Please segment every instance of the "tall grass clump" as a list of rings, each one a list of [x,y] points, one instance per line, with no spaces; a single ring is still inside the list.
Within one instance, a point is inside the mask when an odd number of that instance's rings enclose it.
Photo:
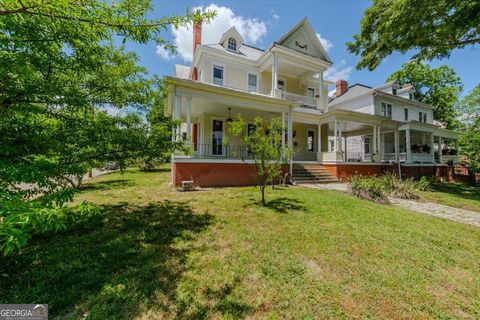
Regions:
[[[387,173],[380,176],[354,176],[349,179],[349,184],[351,193],[361,198],[379,203],[389,204],[388,197],[393,197],[405,199],[421,199],[417,191],[422,191],[427,189],[429,185],[429,181],[424,177],[419,180],[415,180],[412,178],[408,178],[401,180],[395,173]]]

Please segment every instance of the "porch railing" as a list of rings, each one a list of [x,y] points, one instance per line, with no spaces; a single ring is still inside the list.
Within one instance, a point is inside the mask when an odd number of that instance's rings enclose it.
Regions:
[[[206,159],[249,159],[250,155],[247,147],[243,145],[235,145],[213,144],[191,144],[187,147],[190,149],[189,152],[181,154],[176,153],[176,156],[191,158]]]
[[[305,107],[312,108],[317,108],[317,102],[316,98],[306,96],[288,92],[282,92],[282,99],[286,100],[293,101],[301,102],[301,105]]]

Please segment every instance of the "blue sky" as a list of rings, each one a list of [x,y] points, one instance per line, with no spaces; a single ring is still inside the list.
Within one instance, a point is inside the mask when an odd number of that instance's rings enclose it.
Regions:
[[[373,72],[365,70],[359,71],[354,69],[359,57],[347,52],[345,43],[350,40],[354,34],[358,32],[361,18],[365,9],[370,5],[370,1],[355,0],[307,1],[240,0],[232,1],[174,1],[152,0],[155,9],[151,17],[160,17],[164,15],[184,14],[188,8],[203,7],[217,8],[219,14],[212,26],[203,26],[203,39],[218,41],[223,30],[234,24],[248,43],[262,48],[266,47],[279,38],[303,18],[307,16],[315,31],[319,34],[328,48],[328,53],[334,64],[332,70],[328,71],[328,76],[334,80],[340,78],[348,78],[349,84],[360,83],[374,86],[385,82],[386,78],[393,72],[399,69],[402,64],[409,59],[410,55],[392,54]],[[164,38],[177,43],[179,47],[179,56],[173,56],[152,43],[145,45],[130,45],[129,49],[133,50],[140,56],[140,64],[146,66],[150,72],[160,75],[169,75],[173,73],[173,68],[175,63],[190,65],[189,57],[191,48],[191,30],[182,29],[175,31],[169,30],[163,33]],[[444,64],[453,67],[464,83],[464,94],[480,82],[477,75],[480,70],[480,48],[470,48],[455,50],[450,58],[432,62],[433,67]]]

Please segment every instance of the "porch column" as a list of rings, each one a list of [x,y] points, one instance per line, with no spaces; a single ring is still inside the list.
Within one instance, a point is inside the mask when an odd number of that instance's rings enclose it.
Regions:
[[[372,141],[373,143],[372,150],[372,154],[376,154],[377,152],[377,127],[375,124],[373,127],[373,137]]]
[[[381,126],[378,126],[377,129],[378,130],[377,137],[377,152],[381,154],[382,154],[382,149],[381,130]]]
[[[412,163],[411,154],[411,144],[410,129],[405,129],[406,143],[407,161],[405,162],[409,163]]]
[[[333,151],[336,152],[338,151],[338,130],[337,121],[335,118],[334,123],[334,140]]]
[[[338,124],[338,151],[342,152],[343,151],[342,138],[342,129],[341,127],[342,123],[339,119]]]
[[[442,142],[442,137],[440,136],[437,138],[439,139],[438,144],[439,159],[439,163],[442,164],[443,164],[443,159],[442,146],[443,140]]]
[[[277,66],[278,62],[278,58],[275,52],[273,52],[272,55],[272,87],[271,96],[276,96],[276,94],[278,87],[278,80],[277,82],[278,76],[277,74],[278,70]]]
[[[282,130],[282,134],[281,139],[282,147],[285,147],[285,112],[282,112],[281,126]]]
[[[318,138],[317,145],[317,152],[322,152],[321,141],[321,126],[319,123],[318,127],[317,132],[318,130],[317,135],[317,140]]]
[[[182,97],[180,96],[174,96],[172,111],[172,116],[173,120],[177,120],[181,119],[181,109]],[[172,139],[174,141],[179,141],[180,139],[179,140],[181,133],[181,125],[179,124],[173,128]]]
[[[187,129],[186,140],[189,142],[191,142],[191,103],[192,97],[187,97],[186,100],[186,125]]]
[[[431,153],[432,163],[435,163],[434,146],[434,135],[432,132],[430,135],[430,148],[431,146],[430,153]]]
[[[348,159],[347,158],[347,136],[345,136],[344,139],[344,160],[346,163]]]
[[[288,113],[288,117],[287,122],[288,120],[287,127],[288,125],[287,132],[288,146],[291,148],[293,148],[293,122],[292,109],[290,109],[290,110]],[[290,174],[292,174],[293,170],[293,158],[291,157],[289,162],[290,166]]]
[[[394,131],[394,148],[395,158],[395,162],[398,163],[400,162],[399,155],[399,132],[398,128],[395,128]]]
[[[320,71],[319,74],[319,89],[318,87],[319,92],[320,106],[323,107],[323,71]]]

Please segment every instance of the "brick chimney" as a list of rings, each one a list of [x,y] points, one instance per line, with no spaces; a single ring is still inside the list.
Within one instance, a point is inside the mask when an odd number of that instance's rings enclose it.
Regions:
[[[193,56],[195,53],[196,49],[198,45],[201,45],[202,31],[202,20],[198,20],[198,21],[194,23],[193,30]]]
[[[345,93],[348,89],[348,82],[344,80],[340,80],[336,81],[336,97],[338,97]]]

